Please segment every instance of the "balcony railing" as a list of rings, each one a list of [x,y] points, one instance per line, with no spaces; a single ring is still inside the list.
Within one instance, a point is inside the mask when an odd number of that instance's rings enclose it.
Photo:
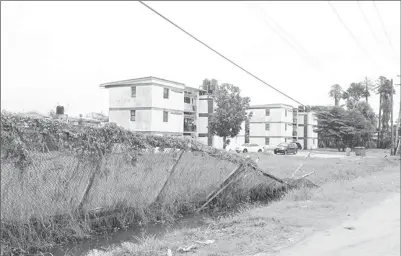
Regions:
[[[184,125],[184,132],[195,132],[196,130],[196,125]]]

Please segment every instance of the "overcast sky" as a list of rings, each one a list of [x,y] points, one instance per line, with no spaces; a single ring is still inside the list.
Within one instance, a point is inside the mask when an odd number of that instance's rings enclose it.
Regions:
[[[107,90],[98,88],[101,83],[147,76],[154,76],[183,83],[197,88],[205,77],[240,86],[243,94],[251,97],[251,104],[285,103],[297,105],[264,85],[217,55],[171,25],[138,2],[130,1],[118,2],[1,2],[1,108],[13,111],[24,111],[35,110],[46,114],[58,104],[65,105],[68,114],[75,115],[102,111],[108,114],[108,101]],[[326,105],[334,103],[327,95],[331,85],[337,83],[346,88],[352,82],[358,82],[366,76],[374,80],[383,75],[399,83],[400,63],[400,1],[385,2],[380,0],[376,5],[388,36],[387,38],[373,2],[330,2],[358,42],[353,39],[327,2],[146,2],[161,13],[194,35],[270,84],[278,88],[304,104],[313,105]],[[378,96],[371,98],[372,107],[378,108]],[[395,104],[399,104],[399,86]]]

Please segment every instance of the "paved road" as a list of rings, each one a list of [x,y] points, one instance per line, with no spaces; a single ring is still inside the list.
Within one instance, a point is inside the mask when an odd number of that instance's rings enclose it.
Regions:
[[[354,256],[358,255],[371,256],[391,256],[400,255],[400,194],[398,193],[392,197],[375,206],[356,219],[345,223],[341,226],[313,235],[289,250],[280,252],[278,256]]]

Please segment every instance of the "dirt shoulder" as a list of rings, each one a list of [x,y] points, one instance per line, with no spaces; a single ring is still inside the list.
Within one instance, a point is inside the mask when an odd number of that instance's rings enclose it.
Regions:
[[[363,255],[367,256],[388,255],[400,255],[400,193],[394,193],[394,195],[381,202],[377,205],[366,211],[355,220],[349,220],[339,226],[314,234],[292,248],[281,252],[278,256],[318,256],[322,255],[329,256],[341,255],[346,256]]]
[[[283,200],[273,203],[268,206],[252,206],[245,209],[238,214],[216,220],[209,220],[208,224],[196,229],[180,229],[166,235],[162,240],[149,238],[143,240],[143,244],[124,243],[121,247],[107,252],[106,254],[92,251],[91,255],[166,255],[167,249],[171,249],[174,255],[179,255],[176,249],[194,244],[198,247],[184,255],[203,255],[207,256],[230,255],[254,255],[261,253],[275,254],[302,241],[313,234],[339,225],[346,221],[356,220],[361,213],[378,204],[387,197],[400,192],[400,166],[398,161],[388,162],[384,167],[370,171],[359,177],[351,180],[344,179],[326,183],[317,189],[303,189],[290,192]],[[197,244],[196,241],[214,240],[214,243],[206,245]],[[365,166],[361,166],[362,171]]]

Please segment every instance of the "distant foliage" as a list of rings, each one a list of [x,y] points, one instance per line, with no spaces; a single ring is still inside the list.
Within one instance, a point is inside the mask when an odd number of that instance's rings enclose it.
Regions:
[[[370,106],[365,102],[360,104],[360,109],[356,108],[350,110],[346,110],[340,107],[334,107],[327,109],[323,109],[317,112],[316,115],[318,119],[318,125],[315,130],[323,140],[325,140],[327,144],[335,144],[339,150],[343,150],[346,146],[350,147],[359,146],[368,146],[372,145],[371,140],[372,133],[375,131],[375,127],[372,121],[376,116]]]

